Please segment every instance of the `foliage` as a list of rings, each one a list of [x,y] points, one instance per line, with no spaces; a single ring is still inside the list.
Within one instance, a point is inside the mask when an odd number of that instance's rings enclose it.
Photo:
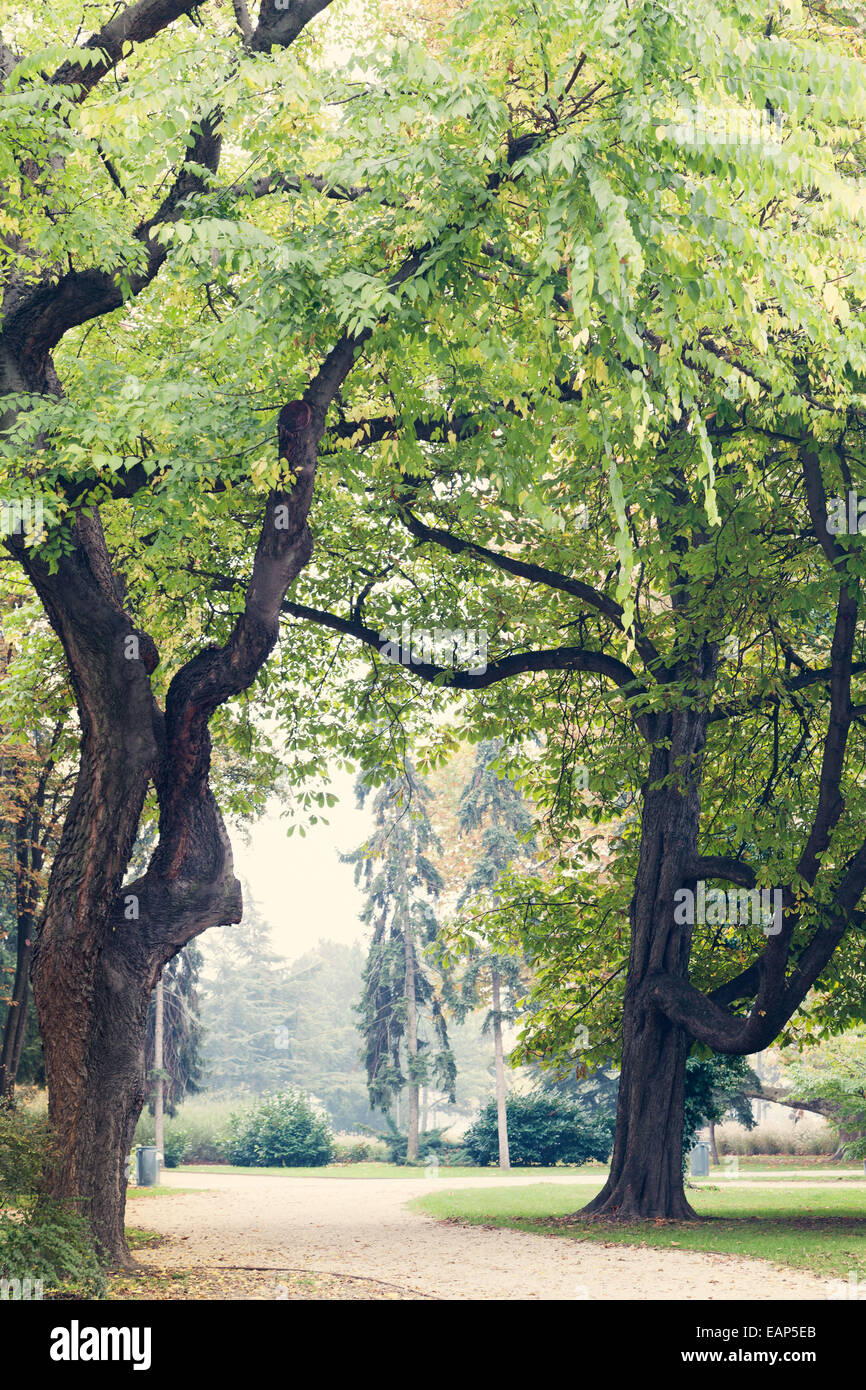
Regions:
[[[166,1115],[173,1115],[185,1096],[194,1094],[202,1088],[203,1060],[201,1053],[203,1029],[199,1013],[199,976],[202,964],[201,951],[193,941],[168,962],[162,973],[163,991],[163,1102]],[[149,1003],[146,1045],[146,1064],[150,1075],[153,1070],[155,1031],[155,991]],[[154,1100],[152,1095],[148,1106],[153,1112]]]
[[[471,1009],[490,1003],[482,1024],[485,1034],[518,1018],[517,1002],[523,993],[525,966],[519,954],[490,951],[485,942],[484,921],[487,908],[498,903],[497,888],[505,872],[517,861],[525,860],[535,848],[533,815],[508,775],[499,771],[499,759],[503,755],[502,740],[490,739],[479,742],[470,776],[461,791],[457,817],[460,836],[472,835],[475,845],[472,868],[462,884],[456,907],[458,911],[472,904],[471,911],[444,930],[440,938],[449,969],[449,1001],[460,1019]],[[494,977],[501,991],[498,1018],[493,1015],[491,993]]]
[[[859,1029],[839,1036],[829,1038],[787,1066],[786,1073],[797,1096],[808,1101],[820,1100],[828,1103],[828,1117],[842,1139],[842,1155],[847,1158],[866,1158],[866,1031]]]
[[[580,1107],[564,1100],[536,1095],[511,1095],[505,1100],[511,1164],[518,1167],[558,1164],[582,1164],[590,1160],[606,1162],[609,1157],[613,1140],[613,1125],[610,1118],[602,1116],[589,1118]],[[485,1166],[498,1162],[499,1155],[496,1101],[492,1099],[463,1136],[463,1145],[470,1162]]]
[[[0,1279],[42,1281],[44,1295],[60,1294],[64,1297],[91,1298],[100,1297],[105,1288],[105,1281],[86,1222],[82,1217],[60,1204],[43,1200],[29,1202],[22,1211],[11,1214],[0,1210]]]
[[[239,1104],[240,1098],[226,1099],[210,1095],[199,1095],[185,1101],[175,1117],[166,1117],[164,1132],[165,1150],[177,1152],[183,1147],[183,1158],[179,1161],[191,1163],[212,1163],[224,1161],[224,1142],[228,1133],[232,1114],[238,1114],[253,1103],[250,1097],[245,1098],[245,1105]],[[154,1118],[146,1109],[139,1119],[134,1138],[135,1144],[154,1144]]]
[[[25,1107],[0,1100],[0,1202],[13,1201],[23,1195],[34,1195],[38,1192],[40,1179],[48,1158],[50,1142],[50,1132],[46,1115],[34,1113]]]
[[[437,1086],[453,1101],[456,1076],[440,994],[424,952],[436,940],[438,925],[432,902],[441,890],[441,878],[429,855],[440,847],[427,811],[432,792],[408,763],[399,777],[388,780],[373,796],[374,830],[366,844],[343,858],[355,865],[355,880],[364,885],[365,901],[360,920],[372,929],[359,1006],[370,1105],[387,1112],[396,1096],[406,1085],[416,1093],[421,1086]],[[370,782],[360,778],[356,790],[361,805],[371,790]]]
[[[224,1148],[225,1155],[230,1163],[242,1166],[316,1167],[328,1164],[333,1156],[333,1139],[327,1120],[315,1112],[301,1093],[284,1090],[262,1099],[253,1109],[232,1118]]]
[[[458,1166],[466,1161],[466,1151],[463,1144],[450,1142],[443,1138],[444,1131],[440,1128],[427,1130],[419,1134],[417,1164],[426,1164],[433,1160],[446,1166]],[[382,1136],[382,1142],[386,1145],[389,1161],[395,1165],[402,1166],[407,1164],[408,1135],[398,1128],[390,1114],[386,1112],[384,1116],[385,1130]]]
[[[288,1048],[290,1007],[289,1000],[290,967],[272,948],[269,925],[264,921],[248,895],[242,925],[225,929],[210,951],[201,1007],[201,1019],[204,1030],[203,1056],[208,1088],[231,1092],[249,1090],[257,1095],[293,1082]]]
[[[716,1143],[719,1154],[742,1155],[832,1155],[836,1147],[836,1140],[831,1127],[809,1128],[801,1125],[779,1128],[769,1124],[760,1124],[746,1133],[732,1124],[723,1123],[716,1130]]]
[[[0,1279],[42,1281],[44,1294],[62,1292],[64,1296],[99,1297],[105,1285],[86,1222],[70,1208],[39,1196],[40,1184],[51,1154],[51,1135],[45,1115],[32,1113],[24,1107],[0,1101]]]
[[[693,1054],[687,1059],[686,1068],[684,1125],[683,1132],[683,1165],[685,1170],[689,1154],[696,1142],[697,1132],[711,1122],[718,1123],[731,1111],[737,1121],[747,1129],[755,1128],[751,1101],[746,1091],[760,1088],[760,1082],[744,1057],[715,1054],[708,1056]]]
[[[166,1168],[175,1168],[188,1159],[191,1149],[189,1134],[182,1128],[173,1128],[170,1132],[166,1131],[164,1135],[163,1150],[164,1164]],[[192,1160],[202,1162],[207,1160],[202,1159]]]

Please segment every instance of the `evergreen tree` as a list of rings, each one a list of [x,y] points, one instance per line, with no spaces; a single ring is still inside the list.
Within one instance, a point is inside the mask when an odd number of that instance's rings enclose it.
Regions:
[[[183,1098],[202,1089],[203,1059],[201,1054],[203,1029],[200,1017],[199,994],[199,977],[203,959],[199,947],[193,941],[170,961],[162,971],[164,1016],[163,1029],[163,1100],[166,1114],[173,1115]],[[146,1041],[146,1066],[148,1075],[153,1080],[156,1008],[154,993],[149,1004]],[[153,1113],[154,1105],[152,1097],[149,1110]]]
[[[511,780],[496,771],[496,762],[502,751],[500,739],[480,742],[470,780],[461,794],[458,817],[461,835],[482,829],[480,853],[458,901],[458,908],[480,894],[496,901],[496,888],[505,870],[533,849],[532,815]],[[508,1138],[502,1025],[516,1019],[516,1001],[521,989],[523,963],[520,957],[489,950],[479,938],[460,980],[458,1010],[463,1014],[489,997],[490,1005],[483,1030],[493,1032],[500,1168],[510,1168]]]
[[[291,1009],[289,993],[289,966],[272,948],[269,927],[254,908],[247,908],[242,925],[226,929],[209,963],[208,978],[205,983],[201,1015],[205,1031],[203,1049],[209,1085],[215,1089],[231,1091],[248,1090],[259,1093],[291,1083]]]
[[[455,1071],[441,999],[422,953],[436,938],[438,926],[432,902],[441,892],[442,880],[428,855],[441,849],[427,810],[432,794],[409,764],[400,776],[384,783],[373,800],[375,830],[366,844],[344,858],[355,865],[355,881],[365,885],[366,902],[360,919],[372,929],[359,1012],[371,1106],[387,1112],[404,1087],[408,1096],[407,1160],[417,1160],[419,1137],[419,1094],[422,1087],[436,1085],[454,1101]],[[363,779],[356,785],[359,804],[363,805],[371,787]]]

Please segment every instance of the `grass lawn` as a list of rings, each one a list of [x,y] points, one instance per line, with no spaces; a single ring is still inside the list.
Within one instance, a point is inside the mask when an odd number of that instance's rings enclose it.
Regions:
[[[127,1189],[127,1198],[141,1198],[174,1195],[196,1191],[194,1189],[186,1189],[165,1185],[155,1185],[143,1187],[138,1187],[130,1185]]]
[[[348,1164],[334,1164],[321,1167],[248,1167],[225,1165],[179,1165],[178,1173],[237,1174],[256,1176],[271,1175],[302,1177],[360,1179],[373,1178],[405,1178],[424,1179],[427,1175],[427,1165],[401,1166],[380,1162],[363,1162]],[[503,1176],[585,1176],[603,1179],[608,1169],[596,1163],[580,1166],[513,1168],[503,1175],[497,1167],[439,1167],[440,1176],[456,1177]]]
[[[712,1219],[697,1223],[675,1222],[622,1223],[569,1221],[568,1217],[588,1201],[587,1187],[541,1184],[511,1189],[447,1189],[413,1199],[409,1207],[440,1219],[533,1232],[562,1238],[734,1254],[764,1259],[826,1277],[845,1279],[852,1270],[862,1279],[866,1274],[866,1191],[834,1188],[823,1191],[798,1192],[789,1182],[780,1191],[739,1189],[733,1180],[727,1186],[688,1190],[689,1200],[699,1214]]]

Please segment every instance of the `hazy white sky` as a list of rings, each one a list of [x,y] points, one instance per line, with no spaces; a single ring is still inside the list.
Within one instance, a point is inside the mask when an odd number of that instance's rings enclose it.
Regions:
[[[363,904],[362,894],[354,885],[353,866],[340,862],[340,853],[355,849],[369,836],[371,821],[369,806],[362,811],[355,808],[354,775],[335,771],[329,788],[340,800],[326,813],[329,824],[308,827],[306,838],[300,838],[297,829],[289,839],[286,832],[289,821],[281,818],[279,803],[272,802],[266,815],[248,831],[249,843],[236,827],[229,826],[235,861],[235,873],[249,889],[259,911],[272,928],[274,949],[290,959],[297,958],[323,937],[346,943],[363,938],[364,930],[357,916]],[[207,947],[231,927],[204,934],[200,943],[207,957]]]

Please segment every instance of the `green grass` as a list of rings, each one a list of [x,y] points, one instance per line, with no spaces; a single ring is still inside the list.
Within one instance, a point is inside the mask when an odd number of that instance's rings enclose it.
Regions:
[[[444,1182],[442,1191],[412,1199],[410,1208],[446,1221],[535,1232],[547,1236],[599,1242],[722,1253],[759,1258],[826,1277],[845,1279],[851,1271],[866,1277],[866,1191],[837,1188],[819,1192],[799,1192],[786,1182],[780,1191],[738,1189],[734,1180],[724,1188],[689,1189],[688,1198],[699,1215],[712,1219],[698,1222],[653,1222],[634,1223],[565,1221],[591,1198],[587,1187],[541,1184],[517,1188],[448,1190]]]
[[[225,1165],[181,1165],[175,1171],[182,1173],[232,1174],[355,1179],[376,1178],[404,1178],[425,1179],[427,1166],[401,1166],[379,1162],[362,1162],[350,1164],[334,1164],[323,1167],[249,1167]],[[581,1167],[572,1166],[513,1168],[503,1175],[497,1167],[439,1167],[439,1178],[452,1177],[529,1176],[574,1176],[603,1177],[606,1171],[597,1165],[585,1165]]]
[[[182,1194],[196,1191],[196,1189],[183,1188],[166,1185],[155,1185],[140,1187],[129,1185],[127,1189],[127,1198],[141,1198]]]

